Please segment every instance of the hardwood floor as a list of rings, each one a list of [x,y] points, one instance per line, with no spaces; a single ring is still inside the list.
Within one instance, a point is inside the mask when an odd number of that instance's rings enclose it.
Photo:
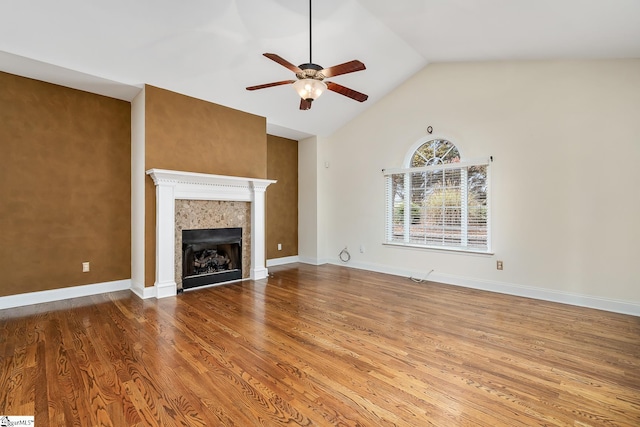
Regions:
[[[432,283],[414,283],[408,279],[340,267],[293,264],[269,269],[274,276],[263,282],[246,282],[191,291],[177,297],[158,300],[140,300],[128,291],[0,311],[0,415],[35,415],[36,426],[386,426],[640,426],[640,318]]]

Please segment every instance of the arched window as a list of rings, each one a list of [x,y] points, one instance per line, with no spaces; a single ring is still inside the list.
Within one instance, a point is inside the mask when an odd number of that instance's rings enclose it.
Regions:
[[[455,144],[446,139],[434,138],[422,143],[405,158],[409,168],[403,169],[385,170],[387,210],[386,221],[386,243],[390,244],[481,252],[489,252],[488,167],[489,161],[465,161]]]
[[[419,146],[415,151],[411,157],[411,162],[410,167],[421,167],[442,164],[455,163],[460,161],[460,154],[456,146],[448,140],[442,139],[433,139]]]

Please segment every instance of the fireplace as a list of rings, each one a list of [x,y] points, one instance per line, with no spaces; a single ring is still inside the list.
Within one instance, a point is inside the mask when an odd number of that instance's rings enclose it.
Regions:
[[[182,288],[185,289],[242,279],[242,228],[217,228],[211,229],[182,230]]]
[[[265,265],[265,193],[267,186],[277,181],[274,180],[227,176],[158,169],[151,169],[146,172],[153,180],[156,187],[156,258],[154,287],[147,292],[146,288],[133,291],[146,298],[152,296],[159,298],[175,296],[178,290],[177,278],[180,277],[180,264],[175,265],[176,256],[183,253],[176,245],[176,214],[175,205],[177,200],[233,201],[250,203],[250,228],[251,232],[249,277],[252,281],[266,278],[268,271]]]

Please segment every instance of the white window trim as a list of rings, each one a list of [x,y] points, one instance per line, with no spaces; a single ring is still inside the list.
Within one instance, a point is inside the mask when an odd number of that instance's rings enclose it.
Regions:
[[[408,179],[409,173],[435,170],[452,169],[456,169],[473,166],[487,165],[487,185],[489,189],[487,204],[487,250],[482,250],[475,248],[437,246],[409,243],[408,240],[409,227],[405,227],[405,242],[392,242],[387,232],[391,228],[389,223],[392,217],[393,203],[389,203],[385,194],[386,215],[385,222],[385,238],[383,245],[393,247],[414,248],[424,250],[430,250],[461,253],[465,254],[488,255],[493,255],[492,244],[492,195],[493,187],[491,177],[491,165],[493,158],[489,158],[471,159],[453,163],[434,165],[416,168],[388,168],[382,170],[385,180],[388,175],[399,174],[405,174],[405,180]],[[431,136],[416,142],[405,158],[405,164],[410,164],[412,156],[418,148],[425,143],[435,139],[450,139]],[[410,209],[405,209],[405,224],[410,222]],[[410,189],[410,183],[405,183],[405,189]]]
[[[440,164],[414,168],[387,168],[383,169],[383,175],[399,174],[437,170],[450,169],[456,169],[464,167],[478,166],[485,165],[489,165],[491,162],[489,158],[481,158],[477,159],[473,159],[453,163]]]
[[[398,242],[391,242],[385,241],[381,243],[384,246],[400,248],[416,249],[423,250],[441,252],[454,253],[476,255],[485,255],[490,256],[495,254],[495,252],[491,250],[487,251],[482,251],[475,249],[467,249],[459,247],[433,246],[429,246],[417,244]]]

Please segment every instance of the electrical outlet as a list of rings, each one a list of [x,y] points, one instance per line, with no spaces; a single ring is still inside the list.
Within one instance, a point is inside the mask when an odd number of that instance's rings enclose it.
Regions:
[[[503,261],[499,260],[496,262],[496,266],[497,270],[503,270]]]
[[[277,250],[280,251],[282,250],[282,245],[283,244],[279,243],[277,245]]]
[[[83,262],[82,265],[82,272],[89,272],[90,270],[90,262]]]

